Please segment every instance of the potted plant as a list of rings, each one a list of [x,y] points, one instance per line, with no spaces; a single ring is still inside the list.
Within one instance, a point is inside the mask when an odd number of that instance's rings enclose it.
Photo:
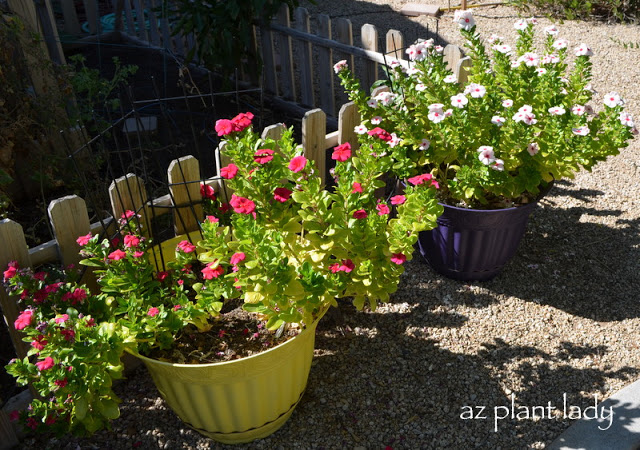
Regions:
[[[575,59],[571,68],[568,41],[559,37],[556,26],[547,27],[544,48],[539,51],[534,47],[535,18],[515,22],[517,37],[515,47],[505,44],[502,37],[492,36],[484,42],[476,31],[475,21],[470,11],[458,11],[455,15],[471,61],[467,83],[459,83],[444,61],[442,46],[434,46],[432,40],[417,43],[406,49],[411,65],[407,69],[398,60],[388,63],[388,91],[369,98],[361,89],[359,83],[343,61],[334,67],[351,99],[357,104],[363,121],[356,129],[363,145],[375,145],[382,139],[388,144],[382,162],[401,180],[423,172],[430,173],[440,186],[438,197],[445,209],[436,229],[420,234],[420,249],[435,269],[453,278],[482,280],[494,277],[515,252],[535,202],[547,191],[554,180],[573,177],[581,168],[589,170],[598,162],[618,153],[636,131],[632,117],[623,110],[623,99],[613,92],[605,96],[604,105],[596,112],[590,104],[592,98],[590,48],[583,43],[574,49]]]
[[[119,243],[88,234],[77,239],[86,265],[93,267],[101,290],[95,293],[57,274],[35,273],[12,264],[3,275],[6,283],[26,307],[15,323],[33,347],[26,359],[12,362],[6,369],[22,383],[31,382],[42,396],[20,417],[29,427],[63,432],[92,433],[118,416],[118,400],[111,388],[112,380],[121,377],[123,352],[127,351],[143,359],[166,401],[187,424],[221,442],[246,442],[272,433],[286,421],[304,391],[313,353],[314,329],[321,315],[341,297],[351,297],[359,309],[368,301],[372,308],[396,289],[403,263],[410,258],[419,231],[434,225],[441,210],[434,195],[438,186],[427,178],[393,201],[396,205],[395,218],[391,218],[393,205],[375,198],[373,191],[382,185],[377,161],[369,153],[355,154],[346,143],[334,149],[336,188],[331,192],[323,189],[318,171],[294,143],[291,130],[286,130],[279,141],[261,139],[251,130],[251,114],[241,114],[233,119],[217,121],[216,130],[228,139],[226,151],[232,162],[220,171],[234,193],[228,205],[220,203],[210,186],[201,186],[207,208],[215,208],[201,219],[201,237],[195,243],[194,233],[163,243],[176,249],[171,262],[141,234],[141,222],[131,210],[121,217]],[[167,266],[167,271],[157,265],[161,255]]]

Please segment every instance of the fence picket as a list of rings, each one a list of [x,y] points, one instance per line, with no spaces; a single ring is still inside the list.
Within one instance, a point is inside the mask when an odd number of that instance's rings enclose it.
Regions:
[[[199,202],[200,198],[200,174],[199,161],[194,157],[190,155],[172,161],[169,166],[168,173],[169,189],[172,195],[174,203],[176,207],[174,211],[174,228],[177,235],[199,230],[198,220],[202,215],[202,206]],[[183,207],[177,206],[188,205]]]
[[[323,185],[326,183],[327,170],[326,157],[326,148],[325,144],[326,138],[326,115],[322,109],[314,109],[306,113],[302,121],[302,145],[304,149],[304,153],[307,158],[314,161],[321,177]]]
[[[64,266],[72,264],[77,265],[80,260],[79,247],[76,240],[79,236],[84,235],[90,232],[90,223],[85,201],[77,196],[73,195],[54,200],[49,204],[48,213],[58,247],[60,258]]]
[[[335,110],[334,73],[332,69],[333,61],[333,53],[331,48],[323,47],[318,47],[318,72],[319,82],[320,104],[321,109],[330,115],[334,116]],[[332,31],[332,25],[329,16],[323,14],[318,16],[318,36],[324,38],[331,39]]]
[[[469,73],[466,69],[472,67],[472,62],[470,57],[466,57],[458,61],[454,73],[459,83],[465,83],[468,81],[468,77]]]
[[[77,35],[81,34],[81,27],[77,16],[77,12],[75,8],[75,0],[61,0],[61,4],[63,16],[64,24],[63,28],[66,34]]]
[[[125,10],[125,14],[127,25],[127,33],[132,36],[136,36],[135,28],[132,11],[131,6],[131,4],[129,0],[125,0],[124,4]]]
[[[340,145],[348,141],[353,148],[357,148],[358,144],[358,140],[357,135],[354,130],[355,127],[360,124],[361,120],[357,107],[352,101],[343,105],[342,106],[339,113],[338,126],[338,141]]]
[[[99,17],[97,5],[97,0],[83,0],[86,16],[89,28],[91,34],[97,34],[101,31],[99,25]]]
[[[159,28],[158,21],[155,11],[156,5],[156,0],[147,0],[150,10],[148,15],[149,17],[149,35],[151,43],[155,46],[160,47],[161,43],[159,32]]]
[[[337,41],[350,46],[353,46],[353,39],[352,24],[350,20],[343,18],[337,18],[335,21],[336,34],[335,39]],[[350,54],[347,57],[347,61],[352,70],[355,68],[355,62],[354,55]]]
[[[22,227],[17,223],[9,219],[0,220],[0,242],[4,243],[0,247],[0,273],[6,270],[8,263],[12,261],[17,261],[20,267],[30,267],[30,259],[27,246]],[[19,309],[15,297],[9,296],[4,289],[0,289],[0,305],[2,309],[5,321],[16,351],[18,358],[24,358],[29,348],[28,344],[22,341],[21,333],[16,330],[14,326],[14,322],[17,318],[19,314]]]
[[[284,124],[278,123],[279,124],[270,125],[264,129],[261,135],[262,139],[267,139],[269,138],[275,140],[276,142],[280,140],[286,128]]]
[[[289,100],[296,101],[296,97],[295,79],[293,67],[293,57],[291,37],[280,33],[278,37],[281,73],[281,95],[284,99]],[[282,4],[275,18],[275,22],[287,28],[291,28],[289,13],[289,9],[286,4]]]
[[[297,40],[298,50],[298,57],[300,72],[300,81],[301,101],[303,105],[313,107],[315,104],[313,82],[312,48],[310,42]],[[294,11],[294,16],[297,29],[310,35],[310,17],[307,9],[300,7]]]
[[[378,51],[378,32],[376,26],[369,24],[362,25],[361,36],[362,45],[364,49],[376,52]],[[365,60],[362,75],[362,86],[365,92],[369,92],[372,85],[378,78],[378,65],[376,62],[369,60]]]
[[[141,215],[140,224],[144,225],[140,233],[145,236],[151,237],[151,229],[148,215],[146,209],[147,195],[143,180],[135,175],[130,173],[113,181],[109,188],[109,195],[114,218],[119,221],[124,215],[125,211],[130,210],[135,212]]]
[[[266,90],[272,93],[276,96],[278,96],[278,87],[276,81],[276,68],[273,43],[273,35],[268,27],[261,27],[260,30],[262,54],[263,58],[263,65],[264,87]]]
[[[386,37],[386,55],[391,58],[394,58],[400,60],[404,59],[404,36],[400,31],[391,29],[387,32]]]
[[[443,58],[447,65],[448,69],[452,71],[455,74],[458,63],[462,58],[463,56],[461,49],[457,46],[452,44],[449,44],[444,48],[443,53]]]
[[[138,30],[137,35],[141,39],[145,41],[149,42],[149,37],[146,26],[145,7],[144,0],[135,0],[136,20]]]

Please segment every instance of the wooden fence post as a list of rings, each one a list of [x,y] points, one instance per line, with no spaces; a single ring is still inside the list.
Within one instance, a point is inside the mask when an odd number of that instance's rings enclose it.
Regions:
[[[0,277],[6,269],[9,262],[13,261],[17,261],[19,267],[30,267],[30,259],[27,246],[22,227],[17,223],[9,219],[5,219],[0,222],[0,252]],[[0,302],[7,327],[17,354],[18,358],[24,358],[28,351],[29,347],[27,343],[23,341],[21,333],[15,329],[14,322],[17,318],[19,314],[19,309],[15,297],[9,296],[4,288],[0,288]]]
[[[353,148],[357,148],[359,145],[357,135],[354,130],[355,127],[360,124],[361,120],[357,107],[352,101],[343,105],[342,106],[339,113],[338,124],[338,141],[340,145],[348,141]]]
[[[263,63],[264,88],[278,97],[278,88],[276,80],[276,67],[274,54],[273,39],[272,33],[267,25],[260,28],[261,43]]]
[[[318,49],[318,69],[319,83],[320,107],[328,114],[333,116],[335,112],[334,74],[332,69],[333,63],[333,49],[319,46]],[[317,16],[318,22],[318,35],[323,38],[332,39],[331,21],[328,15],[321,14]]]
[[[174,211],[174,226],[176,235],[184,234],[199,229],[199,221],[203,215],[202,204],[197,202],[201,200],[199,179],[201,179],[200,175],[199,162],[195,157],[189,155],[170,162],[168,170],[168,175],[169,189],[172,195],[175,208]]]
[[[326,182],[327,171],[325,142],[326,138],[326,114],[320,109],[314,109],[306,113],[302,121],[302,145],[304,149],[304,153],[307,158],[314,161],[321,177],[323,186]]]
[[[286,128],[284,124],[280,123],[272,125],[265,128],[262,133],[261,136],[262,139],[272,139],[276,141],[276,142],[280,140]]]
[[[79,35],[81,32],[81,27],[77,15],[75,8],[74,0],[61,0],[61,3],[64,21],[64,31],[68,34],[75,35]]]
[[[454,73],[459,83],[466,83],[468,80],[469,71],[465,69],[472,67],[472,62],[470,57],[465,57],[459,61],[454,71]]]
[[[458,63],[463,57],[463,54],[461,50],[457,45],[449,44],[444,48],[443,53],[443,58],[449,70],[450,70],[455,74]]]
[[[146,204],[147,202],[147,193],[142,179],[133,174],[128,174],[113,181],[109,188],[109,195],[114,219],[117,221],[121,219],[125,211],[131,210],[141,215],[140,224],[145,226],[139,232],[146,237],[151,237],[151,226],[147,212]]]
[[[54,200],[49,204],[48,213],[54,232],[54,236],[58,244],[58,249],[61,261],[65,267],[71,264],[77,265],[81,259],[79,253],[80,248],[76,241],[79,236],[88,234],[90,231],[90,223],[85,201],[77,196],[73,195]]]
[[[375,26],[370,24],[366,24],[362,26],[361,33],[361,38],[363,49],[378,52],[378,32]],[[369,60],[365,60],[362,81],[362,87],[367,93],[370,92],[372,84],[378,79],[378,63]]]

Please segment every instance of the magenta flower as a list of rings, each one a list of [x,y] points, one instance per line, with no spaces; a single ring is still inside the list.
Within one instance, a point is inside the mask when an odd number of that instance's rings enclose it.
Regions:
[[[332,159],[342,162],[347,161],[351,156],[351,146],[349,142],[346,142],[342,144],[335,147],[332,155]]]
[[[40,361],[35,364],[39,371],[42,371],[50,369],[55,365],[53,358],[47,356],[44,360]]]
[[[80,246],[84,246],[87,245],[90,240],[93,236],[91,232],[86,235],[78,237],[76,241]]]
[[[215,223],[219,222],[219,219],[212,215],[210,215],[206,217],[206,221],[211,223]]]
[[[220,266],[216,267],[212,267],[214,263],[211,263],[208,265],[201,271],[204,279],[209,280],[214,279],[212,278],[217,278],[223,274],[224,274],[224,268]]]
[[[241,113],[234,117],[231,121],[235,131],[239,132],[242,131],[251,125],[251,121],[255,116],[250,112],[245,113]]]
[[[274,190],[274,199],[279,202],[284,203],[289,199],[292,193],[292,191],[286,188],[282,187],[279,187]]]
[[[67,314],[63,314],[55,319],[55,323],[58,324],[64,324],[68,319],[69,321],[69,315]]]
[[[156,307],[150,307],[147,313],[148,316],[153,317],[157,316],[159,314],[160,310]]]
[[[246,257],[245,253],[241,252],[236,252],[238,253],[234,253],[230,259],[230,263],[233,265],[237,265],[238,264],[246,259]]]
[[[307,159],[303,156],[295,156],[297,157],[292,158],[288,166],[289,169],[294,172],[297,173],[301,171],[305,168],[307,163]]]
[[[186,240],[182,240],[177,246],[177,249],[185,253],[191,253],[195,251],[196,250],[196,246]]]
[[[352,192],[350,193],[363,193],[363,191],[360,183],[354,182],[352,186]]]
[[[258,149],[254,154],[254,161],[258,163],[259,164],[265,164],[272,160],[273,158],[274,151],[269,149]]]
[[[29,309],[20,313],[19,317],[14,321],[14,328],[17,330],[21,330],[32,324],[34,311]]]
[[[255,208],[255,203],[248,199],[243,197],[237,196],[234,193],[229,203],[233,208],[236,213],[243,214],[250,214],[254,212]]]
[[[216,200],[215,189],[214,191],[213,187],[207,184],[201,182],[200,187],[200,193],[202,198],[210,200]]]
[[[380,216],[389,214],[390,212],[389,206],[385,203],[379,203],[376,207],[378,211],[378,215],[380,215]]]
[[[108,259],[112,260],[113,261],[117,261],[126,258],[126,253],[123,251],[119,249],[118,249],[108,255]]]
[[[235,131],[235,129],[234,125],[231,120],[225,119],[221,119],[217,121],[216,120],[215,128],[215,132],[216,130],[218,136],[225,136]]]
[[[396,254],[392,254],[391,259],[392,262],[399,265],[403,264],[407,259],[405,255],[401,253],[394,253]]]
[[[237,175],[238,171],[238,167],[234,164],[229,164],[228,166],[221,168],[220,173],[221,176],[226,179],[232,179]]]
[[[363,219],[367,217],[369,217],[368,216],[367,212],[363,209],[359,209],[361,210],[358,210],[353,213],[353,217],[356,219]]]
[[[4,280],[7,281],[14,277],[17,273],[17,265],[15,266],[11,266],[5,271],[4,272]]]
[[[125,235],[124,238],[124,246],[129,248],[138,246],[140,242],[140,238],[138,236],[132,235]]]
[[[400,205],[405,203],[406,199],[407,198],[403,195],[397,195],[392,197],[391,198],[391,204],[394,205]]]

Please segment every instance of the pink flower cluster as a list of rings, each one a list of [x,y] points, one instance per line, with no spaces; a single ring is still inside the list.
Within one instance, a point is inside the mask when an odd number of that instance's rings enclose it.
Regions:
[[[234,132],[240,132],[251,126],[251,122],[254,116],[250,111],[246,113],[241,113],[236,116],[230,120],[228,119],[221,119],[216,122],[215,126],[215,130],[218,136],[225,136]]]

